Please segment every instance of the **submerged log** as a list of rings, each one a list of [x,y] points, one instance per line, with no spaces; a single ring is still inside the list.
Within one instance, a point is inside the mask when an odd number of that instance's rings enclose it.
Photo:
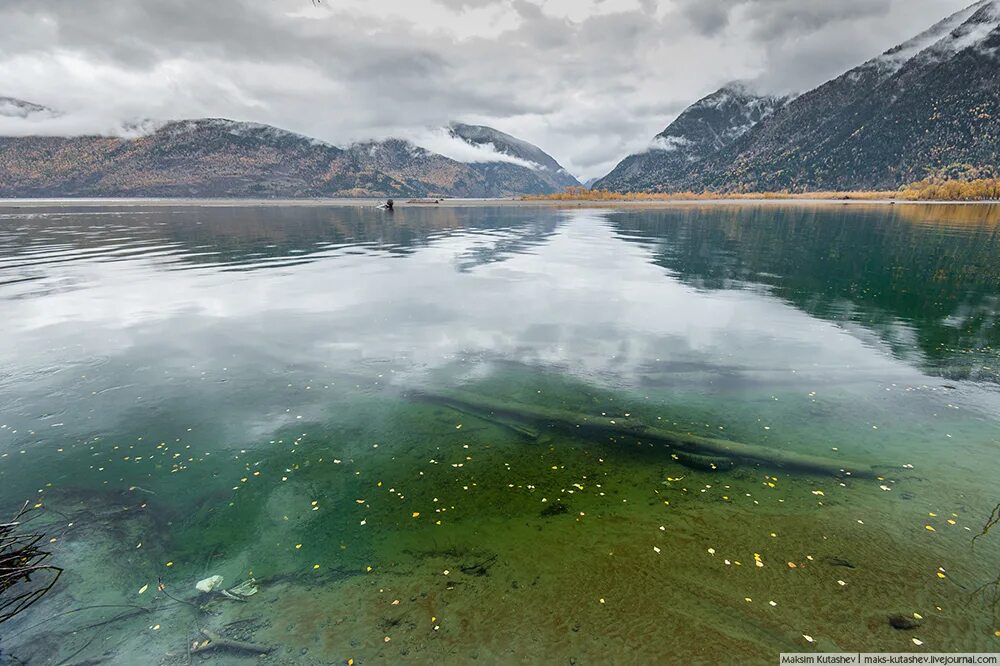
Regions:
[[[246,642],[238,641],[225,638],[207,629],[200,629],[202,634],[206,639],[202,641],[195,641],[191,647],[191,654],[195,654],[205,652],[212,650],[226,650],[251,654],[267,654],[274,650],[273,648]]]
[[[596,437],[626,436],[663,444],[677,450],[701,456],[718,457],[741,462],[757,463],[785,469],[825,475],[872,477],[877,474],[871,466],[857,463],[850,463],[819,456],[715,438],[706,437],[649,426],[634,418],[607,417],[587,415],[545,407],[512,403],[473,394],[452,392],[414,392],[412,398],[447,406],[457,410],[490,419],[509,419],[539,425],[545,425],[575,434]]]
[[[537,440],[540,435],[538,431],[525,425],[522,421],[505,417],[494,413],[487,413],[482,410],[468,407],[456,402],[452,402],[445,405],[450,409],[499,426],[510,430],[521,436],[533,440]]]

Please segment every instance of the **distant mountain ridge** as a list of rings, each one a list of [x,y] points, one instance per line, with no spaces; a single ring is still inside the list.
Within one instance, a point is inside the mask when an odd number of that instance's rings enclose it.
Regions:
[[[450,134],[472,145],[490,148],[498,153],[527,162],[541,180],[548,184],[555,191],[560,191],[568,187],[581,185],[579,181],[565,170],[555,159],[536,146],[506,133],[484,126],[453,123],[449,129]],[[489,162],[496,169],[500,169],[504,162]]]
[[[27,118],[34,115],[54,115],[54,111],[47,107],[11,97],[0,96],[0,117],[8,117]]]
[[[621,191],[656,190],[660,184],[684,180],[697,163],[709,158],[729,146],[788,102],[790,98],[755,94],[745,82],[733,82],[689,107],[662,132],[655,137],[648,152],[630,156],[623,161],[607,176],[595,182],[591,188]]]
[[[933,172],[960,167],[965,173],[994,174],[1000,165],[1000,3],[996,0],[982,0],[936,24],[929,30],[805,94],[781,104],[730,143],[708,154],[699,153],[685,163],[675,160],[671,163],[655,151],[629,157],[594,187],[618,191],[790,191],[893,189]]]
[[[533,158],[528,166],[506,161],[462,163],[398,139],[358,143],[344,148],[268,125],[224,119],[199,119],[169,122],[135,137],[80,136],[34,136],[0,137],[0,197],[233,197],[274,198],[362,196],[431,197],[500,197],[558,192],[568,184],[578,184],[551,157],[532,145],[489,128],[496,151],[510,150]],[[51,112],[46,107],[10,98],[0,98],[0,110],[23,118],[32,113]]]

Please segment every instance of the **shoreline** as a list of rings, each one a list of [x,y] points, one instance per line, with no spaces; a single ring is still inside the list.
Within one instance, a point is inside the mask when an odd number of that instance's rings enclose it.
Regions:
[[[688,207],[699,206],[788,206],[843,205],[896,206],[1000,206],[1000,201],[972,201],[881,199],[793,198],[745,199],[741,198],[611,201],[585,200],[472,199],[441,199],[439,203],[395,201],[396,209],[413,208],[455,208],[478,207],[623,209]],[[385,200],[373,198],[274,199],[197,198],[108,198],[0,199],[0,210],[9,210],[58,207],[233,207],[375,207]]]

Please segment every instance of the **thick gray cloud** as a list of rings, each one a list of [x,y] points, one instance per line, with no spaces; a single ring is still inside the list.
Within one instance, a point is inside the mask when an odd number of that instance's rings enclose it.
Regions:
[[[271,123],[336,143],[395,135],[415,137],[452,120],[485,123],[539,144],[580,177],[602,175],[627,153],[641,149],[686,105],[732,79],[753,79],[770,89],[801,90],[817,84],[911,36],[965,5],[965,0],[547,0],[323,0],[317,5],[310,0],[157,0],[151,3],[110,0],[4,0],[0,5],[0,94],[29,99],[67,112],[55,122],[3,121],[0,132],[109,132],[131,119],[221,116]]]

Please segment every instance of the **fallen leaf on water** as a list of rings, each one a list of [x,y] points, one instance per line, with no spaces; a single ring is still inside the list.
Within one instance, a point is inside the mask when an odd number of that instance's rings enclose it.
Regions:
[[[911,639],[914,645],[918,646],[922,646],[924,643],[920,640],[916,638]]]
[[[420,513],[418,512],[413,512],[412,514],[412,518],[418,518],[420,515]]]
[[[143,594],[148,588],[148,584],[145,584],[138,590],[138,594]]]
[[[654,546],[653,548],[654,552],[656,552],[658,555],[661,551],[662,550],[658,547]]]
[[[927,531],[934,532],[936,531],[935,528],[929,525],[926,525],[925,528]]]
[[[814,643],[815,641],[813,637],[805,634],[802,635],[805,640],[810,643]]]

